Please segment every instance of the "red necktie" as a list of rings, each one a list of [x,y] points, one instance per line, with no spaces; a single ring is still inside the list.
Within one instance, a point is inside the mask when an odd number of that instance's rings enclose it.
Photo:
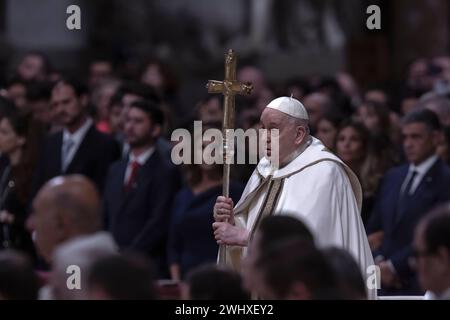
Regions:
[[[138,170],[140,166],[140,165],[137,161],[133,161],[130,165],[131,167],[131,171],[128,180],[125,185],[125,191],[127,192],[131,190],[136,181],[137,177]]]

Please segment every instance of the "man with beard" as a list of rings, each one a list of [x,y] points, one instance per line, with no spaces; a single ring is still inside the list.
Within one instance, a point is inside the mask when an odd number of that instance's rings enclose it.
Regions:
[[[118,145],[112,138],[97,131],[92,119],[88,116],[88,101],[86,87],[73,79],[62,79],[55,84],[51,93],[51,106],[55,121],[62,126],[63,130],[47,137],[42,150],[42,155],[36,173],[34,184],[34,194],[47,181],[57,176],[71,174],[81,174],[91,179],[100,191],[102,190],[109,165],[120,157],[120,151]]]
[[[112,165],[107,178],[104,195],[104,214],[107,229],[111,232],[119,247],[123,250],[137,251],[150,257],[156,264],[160,278],[167,277],[168,273],[166,251],[167,239],[170,217],[169,213],[173,198],[180,185],[180,178],[177,170],[156,142],[159,138],[164,121],[163,113],[156,105],[147,101],[137,101],[132,103],[128,111],[125,123],[125,134],[127,142],[130,146],[130,154],[128,158],[117,162]]]

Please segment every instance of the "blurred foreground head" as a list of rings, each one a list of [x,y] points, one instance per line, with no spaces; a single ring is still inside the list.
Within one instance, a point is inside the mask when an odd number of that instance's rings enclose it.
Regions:
[[[336,275],[339,287],[339,292],[343,299],[367,299],[367,295],[365,287],[365,282],[359,266],[355,260],[349,252],[343,249],[335,247],[323,249],[323,252],[331,265]]]
[[[419,282],[424,290],[430,290],[438,299],[450,299],[450,204],[446,204],[432,212],[423,218],[416,229],[414,244],[416,256],[415,257],[415,266],[417,270]]]
[[[337,299],[342,298],[339,292],[339,285],[332,266],[323,253],[310,242],[298,239],[289,240],[277,243],[272,246],[265,252],[261,254],[259,258],[255,263],[255,267],[261,275],[261,283],[258,288],[257,294],[264,299],[298,300],[327,299]]]
[[[185,299],[196,300],[250,300],[250,295],[243,287],[242,280],[240,274],[232,270],[216,265],[205,265],[194,270],[187,276],[186,285],[183,295]]]
[[[261,294],[265,291],[264,284],[264,276],[262,270],[258,264],[258,262],[264,254],[270,251],[272,247],[277,246],[277,244],[292,240],[300,240],[314,246],[314,238],[308,227],[300,220],[292,216],[287,212],[282,213],[264,218],[250,243],[247,257],[243,262],[243,274],[246,288],[251,291]]]
[[[47,182],[39,191],[33,202],[33,211],[27,222],[27,227],[33,234],[36,246],[42,256],[50,263],[52,259],[52,253],[58,245],[70,239],[83,235],[91,234],[99,230],[101,226],[100,211],[100,200],[98,192],[95,186],[90,180],[83,176],[79,175],[71,175],[67,176],[54,178]]]
[[[114,255],[101,259],[93,264],[90,270],[88,282],[89,298],[93,300],[151,300],[157,298],[155,282],[155,274],[153,266],[145,257],[136,255]]]
[[[34,271],[31,263],[27,258],[27,257],[17,252],[16,251],[0,251],[0,300],[33,300],[37,299],[38,289],[38,280]]]

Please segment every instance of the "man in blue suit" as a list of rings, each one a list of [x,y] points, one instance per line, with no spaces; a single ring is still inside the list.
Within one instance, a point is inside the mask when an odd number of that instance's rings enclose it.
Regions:
[[[410,261],[413,254],[412,246],[414,230],[419,220],[431,209],[439,204],[450,200],[450,170],[436,154],[436,150],[440,139],[440,124],[436,114],[429,110],[421,109],[407,114],[402,121],[403,147],[408,163],[390,170],[383,179],[367,229],[369,240],[378,237],[382,238],[381,244],[376,248],[372,247],[375,260],[381,270],[382,294],[394,295],[403,294],[423,294],[418,285],[415,273],[410,266]]]
[[[111,166],[107,177],[103,199],[104,216],[107,230],[111,232],[116,242],[122,250],[131,250],[145,254],[151,258],[157,267],[160,279],[168,276],[166,249],[171,207],[173,198],[180,185],[180,177],[177,169],[171,162],[166,152],[161,152],[156,141],[160,135],[164,119],[162,111],[153,103],[145,101],[138,101],[131,104],[125,124],[125,134],[130,147],[130,154],[128,158],[117,162]]]

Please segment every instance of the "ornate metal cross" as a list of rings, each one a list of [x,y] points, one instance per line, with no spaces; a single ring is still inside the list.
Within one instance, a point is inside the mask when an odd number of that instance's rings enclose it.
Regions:
[[[234,156],[233,150],[230,150],[230,142],[226,139],[228,130],[233,129],[234,125],[235,101],[235,95],[242,94],[249,95],[254,87],[249,83],[245,84],[236,80],[236,70],[237,60],[235,52],[231,49],[225,55],[225,78],[223,81],[209,80],[207,85],[208,93],[222,93],[224,96],[224,110],[222,132],[224,140],[223,143],[224,156],[223,181],[223,196],[229,198],[230,168],[230,157]]]

